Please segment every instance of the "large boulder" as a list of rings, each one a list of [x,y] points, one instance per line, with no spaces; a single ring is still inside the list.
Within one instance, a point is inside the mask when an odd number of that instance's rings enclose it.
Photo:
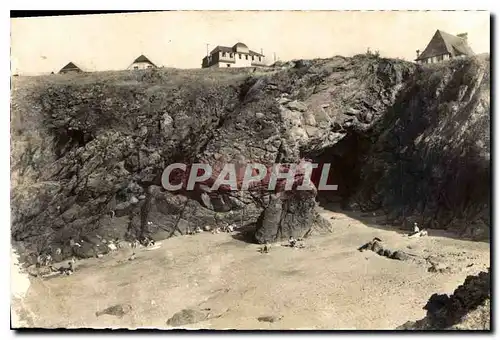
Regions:
[[[260,215],[258,220],[255,234],[255,238],[258,243],[272,243],[278,240],[287,239],[291,236],[298,238],[306,237],[314,233],[323,233],[332,231],[329,221],[325,220],[316,210],[315,192],[307,191],[294,191],[290,192],[283,192],[276,195],[271,195],[270,202]]]

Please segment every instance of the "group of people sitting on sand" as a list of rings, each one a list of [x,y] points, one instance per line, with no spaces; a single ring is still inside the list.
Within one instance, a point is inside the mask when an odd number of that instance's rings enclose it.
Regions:
[[[55,265],[53,257],[51,254],[52,252],[60,256],[62,252],[61,248],[57,248],[54,252],[50,249],[44,251],[37,256],[35,266],[36,270],[32,274],[35,276],[41,276],[46,277],[60,274],[67,275],[72,275],[75,271],[75,267],[76,259],[73,255],[71,261],[59,266]],[[111,240],[107,240],[99,236],[97,236],[101,243],[107,246],[109,252],[113,252],[124,247],[124,243],[117,238]],[[155,241],[151,238],[146,236],[139,239],[136,239],[129,243],[129,246],[134,250],[140,246],[147,247],[151,247],[155,246]],[[76,242],[72,237],[70,237],[68,243],[73,252],[82,247],[83,241]],[[96,257],[100,258],[104,254],[97,254]],[[135,257],[135,251],[133,255]]]
[[[218,234],[222,232],[229,233],[233,232],[236,228],[236,225],[223,222],[221,227],[214,227],[207,225],[203,228],[197,227],[194,230],[188,229],[187,233],[188,235],[192,235],[204,232],[212,232],[212,234]]]
[[[293,248],[305,248],[305,246],[302,238],[297,238],[297,239],[292,236],[290,236],[287,244],[281,244],[281,246]],[[258,250],[262,253],[269,253],[269,252],[271,248],[271,244],[269,243],[265,243],[263,247]]]

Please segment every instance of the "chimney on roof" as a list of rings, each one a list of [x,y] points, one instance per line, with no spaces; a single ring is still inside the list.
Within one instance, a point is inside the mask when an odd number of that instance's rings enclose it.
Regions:
[[[468,37],[468,33],[459,33],[461,34],[457,34],[457,37],[461,38],[467,42]]]
[[[417,49],[416,51],[417,57],[417,59],[420,55],[420,50]]]

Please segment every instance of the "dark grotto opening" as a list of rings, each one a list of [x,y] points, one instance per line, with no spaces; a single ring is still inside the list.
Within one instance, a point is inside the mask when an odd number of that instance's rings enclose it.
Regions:
[[[90,134],[78,129],[70,129],[60,128],[54,130],[55,140],[55,148],[54,152],[58,158],[61,157],[72,148],[75,146],[82,147],[94,138]]]
[[[356,205],[351,202],[351,198],[360,183],[362,160],[369,146],[369,139],[356,133],[351,133],[335,145],[311,154],[304,154],[303,156],[311,160],[314,164],[318,164],[318,167],[314,169],[311,176],[311,180],[318,189],[318,194],[316,199],[320,205],[345,210],[351,210],[356,208]],[[319,186],[322,176],[325,176],[328,175],[326,183],[324,178],[322,184],[337,185],[337,190],[321,190]],[[326,171],[325,164],[330,164],[330,168],[328,172]]]

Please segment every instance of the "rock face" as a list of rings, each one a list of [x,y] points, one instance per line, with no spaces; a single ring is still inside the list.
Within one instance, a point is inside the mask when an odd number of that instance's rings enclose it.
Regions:
[[[414,330],[431,330],[454,329],[483,330],[490,330],[490,314],[491,282],[490,271],[488,268],[488,272],[482,272],[475,276],[469,276],[465,279],[464,283],[457,288],[451,296],[444,294],[433,294],[424,308],[427,310],[427,315],[424,319],[413,322],[409,322],[399,327],[399,329]]]
[[[429,228],[433,227],[430,216],[452,228],[453,222],[465,221],[478,236],[485,234],[485,211],[489,211],[489,61],[472,59],[427,69],[407,62],[361,55],[351,58],[338,57],[322,60],[296,61],[256,74],[243,70],[152,70],[87,74],[59,77],[17,77],[12,81],[11,159],[12,237],[30,254],[66,247],[69,238],[80,240],[90,234],[105,238],[166,237],[183,234],[197,227],[224,221],[242,226],[257,224],[255,240],[263,242],[328,230],[332,227],[315,212],[316,197],[340,195],[345,206],[368,210],[383,207],[396,220],[410,216],[425,216]],[[167,165],[179,162],[188,164],[206,162],[218,170],[225,163],[300,163],[304,158],[332,164],[329,183],[338,185],[338,191],[292,192],[282,196],[278,190],[235,191],[223,188],[213,192],[198,184],[193,191],[168,192],[161,186],[161,175]],[[81,253],[92,255],[97,252],[99,238],[93,238]],[[318,187],[319,174],[313,171],[312,181]],[[405,180],[396,180],[402,165]],[[398,194],[401,186],[405,195]]]
[[[453,61],[445,67],[422,68],[413,74],[413,78],[400,93],[397,101],[375,128],[372,139],[373,144],[363,158],[356,194],[351,196],[351,201],[359,204],[363,210],[383,208],[389,213],[389,222],[413,224],[416,220],[422,228],[447,228],[476,239],[487,239],[489,235],[490,217],[490,92],[489,58]]]

